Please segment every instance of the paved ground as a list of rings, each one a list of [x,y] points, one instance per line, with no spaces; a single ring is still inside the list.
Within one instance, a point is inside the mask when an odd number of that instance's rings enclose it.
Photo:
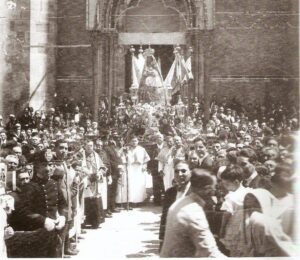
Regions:
[[[113,218],[108,219],[102,224],[100,229],[94,230],[87,230],[87,234],[84,235],[85,239],[80,241],[78,248],[80,252],[77,257],[72,257],[73,259],[80,258],[84,259],[97,257],[102,259],[113,258],[123,258],[158,257],[158,251],[159,243],[158,238],[159,224],[161,212],[161,207],[157,207],[152,205],[148,205],[141,208],[136,208],[131,211],[126,211],[124,210],[119,213],[114,214]]]

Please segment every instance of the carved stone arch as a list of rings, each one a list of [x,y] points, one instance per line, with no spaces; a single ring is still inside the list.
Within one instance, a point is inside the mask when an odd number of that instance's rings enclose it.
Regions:
[[[141,2],[146,0],[133,0],[129,2],[125,2],[128,0],[107,0],[104,9],[103,13],[105,17],[104,28],[116,29],[118,21],[118,16],[120,16],[130,9],[138,7]],[[197,0],[161,0],[164,6],[172,9],[179,13],[185,20],[187,29],[195,26],[197,18],[197,14],[195,2]],[[123,3],[123,8],[121,7]]]

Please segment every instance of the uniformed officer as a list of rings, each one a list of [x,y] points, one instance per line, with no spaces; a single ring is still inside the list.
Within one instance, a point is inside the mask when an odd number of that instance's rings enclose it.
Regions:
[[[7,241],[8,247],[8,253],[9,257],[62,257],[62,243],[59,243],[59,234],[65,225],[67,211],[66,202],[63,195],[56,182],[50,178],[53,171],[50,153],[40,152],[34,156],[34,173],[32,181],[23,185],[21,189],[20,196],[21,203],[15,209],[15,213],[18,218],[18,230],[27,231],[30,232],[20,232]]]

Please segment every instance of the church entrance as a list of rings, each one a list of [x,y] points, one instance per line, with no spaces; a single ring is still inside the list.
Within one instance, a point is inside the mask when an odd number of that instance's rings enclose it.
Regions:
[[[133,92],[133,96],[136,97],[136,87],[132,89],[132,54],[130,50],[131,44],[135,49],[136,56],[141,44],[144,50],[150,45],[155,51],[154,57],[161,62],[161,78],[165,79],[175,59],[174,47],[179,44],[183,54],[188,54],[187,49],[192,46],[193,54],[190,62],[194,78],[193,83],[184,87],[182,97],[189,101],[193,97],[208,96],[208,69],[207,65],[211,35],[214,23],[213,15],[214,5],[209,1],[196,1],[192,0],[176,1],[154,0],[126,1],[117,0],[113,1],[95,1],[101,5],[90,10],[98,10],[95,15],[89,14],[88,26],[91,31],[93,55],[93,75],[94,117],[97,118],[99,105],[102,98],[107,99],[110,111],[115,99],[120,97],[125,93]],[[170,96],[169,92],[178,93],[179,84],[175,83],[176,87],[173,92],[173,80],[168,86],[168,99]],[[158,77],[150,77],[151,71],[150,65],[149,75],[145,76],[145,86],[149,86],[149,83],[158,82],[150,80]],[[154,96],[156,101],[160,95],[154,91],[148,94],[146,88],[140,92],[147,94],[141,96]],[[208,101],[204,110],[208,111],[209,106]]]

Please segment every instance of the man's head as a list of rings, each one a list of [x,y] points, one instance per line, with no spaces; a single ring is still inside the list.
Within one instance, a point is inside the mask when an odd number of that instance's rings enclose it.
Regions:
[[[267,146],[271,148],[278,148],[278,141],[274,138],[270,138],[266,143]]]
[[[92,124],[90,120],[88,118],[86,121],[86,126],[87,128],[91,127],[91,123]]]
[[[22,154],[22,147],[18,145],[16,147],[15,145],[12,149],[13,153],[17,156],[21,156]]]
[[[220,174],[221,181],[224,188],[229,191],[233,191],[237,190],[240,185],[241,182],[244,178],[243,170],[240,166],[236,165],[229,165],[231,166],[227,166],[224,171]]]
[[[204,140],[200,138],[196,138],[193,142],[194,144],[195,150],[200,158],[203,158],[206,153],[207,153],[206,144]]]
[[[270,173],[274,173],[275,169],[277,164],[276,161],[272,160],[268,160],[264,162],[264,165],[267,169],[268,167],[268,169]]]
[[[216,179],[208,170],[196,168],[192,170],[190,179],[192,192],[196,194],[205,200],[209,198],[214,195],[216,183]]]
[[[245,144],[247,145],[251,144],[252,140],[252,139],[251,135],[247,134],[245,134],[243,138]]]
[[[79,130],[79,134],[84,135],[85,131],[86,130],[82,127],[80,127]]]
[[[34,145],[38,145],[40,141],[40,139],[38,135],[36,135],[32,137],[31,140],[32,144]]]
[[[159,146],[160,145],[163,143],[164,139],[163,135],[159,133],[159,134],[156,135],[156,142]]]
[[[265,161],[268,160],[277,160],[278,156],[279,156],[279,152],[277,148],[265,147],[263,149],[263,156]]]
[[[96,122],[92,122],[92,127],[93,129],[97,129],[98,127],[98,123]]]
[[[255,171],[255,167],[253,164],[257,159],[256,153],[252,149],[248,148],[245,148],[241,150],[237,159],[237,164],[242,167],[244,172],[244,176],[246,179],[250,177],[253,172]]]
[[[17,182],[19,186],[23,186],[25,184],[30,182],[30,176],[28,171],[26,170],[28,169],[23,168],[17,171]]]
[[[182,145],[182,141],[180,136],[176,136],[173,138],[175,146],[178,147]]]
[[[68,145],[67,141],[66,141],[62,139],[61,139],[57,141],[56,140],[55,147],[55,151],[58,158],[59,159],[63,160],[67,157],[68,151]]]
[[[3,132],[0,132],[0,138],[3,142],[4,141],[7,139],[7,135],[5,131],[1,131]]]
[[[214,142],[213,146],[213,150],[215,154],[216,153],[221,149],[221,145],[220,142],[216,142],[218,141]]]
[[[171,136],[167,136],[166,139],[166,143],[169,148],[173,146],[174,142],[173,143],[173,138]]]
[[[129,142],[130,146],[134,148],[138,146],[139,142],[139,140],[137,136],[131,136],[129,140]]]
[[[15,155],[9,154],[11,155],[7,155],[5,159],[7,162],[7,166],[8,170],[12,171],[17,169],[17,168],[19,164],[19,160],[17,156]]]
[[[98,151],[102,151],[103,147],[103,141],[101,139],[97,139],[96,141],[95,150]]]
[[[188,157],[189,161],[190,169],[196,168],[198,165],[199,161],[199,157],[196,151],[195,150],[191,150]]]
[[[227,151],[225,149],[221,149],[217,152],[216,157],[216,161],[221,161],[226,159],[227,157]]]
[[[179,189],[182,188],[189,182],[190,178],[190,171],[188,163],[184,161],[180,161],[176,163],[174,167],[174,179],[176,184]]]
[[[85,150],[87,154],[89,154],[93,152],[94,150],[94,142],[91,140],[87,140],[85,143]]]

